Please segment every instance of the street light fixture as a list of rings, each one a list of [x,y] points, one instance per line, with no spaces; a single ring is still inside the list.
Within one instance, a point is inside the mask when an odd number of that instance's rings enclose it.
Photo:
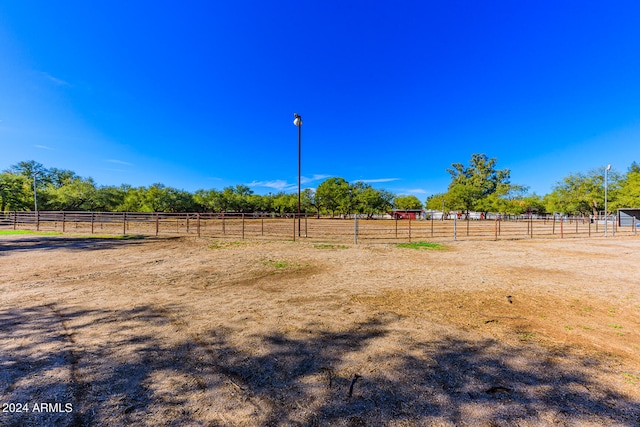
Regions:
[[[605,231],[604,236],[607,237],[608,219],[608,206],[607,208],[608,200],[608,173],[611,169],[611,165],[609,163],[605,169]]]
[[[301,219],[300,221],[301,213],[301,136],[302,118],[298,113],[294,113],[294,119],[293,123],[298,129],[298,237],[302,236],[301,235]]]

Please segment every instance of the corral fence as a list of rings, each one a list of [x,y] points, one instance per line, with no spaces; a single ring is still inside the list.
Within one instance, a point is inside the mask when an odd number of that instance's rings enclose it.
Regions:
[[[241,239],[286,240],[307,240],[317,242],[368,243],[386,243],[420,241],[431,239],[440,241],[461,240],[499,240],[540,238],[611,237],[626,235],[637,236],[639,223],[634,218],[629,226],[621,226],[617,216],[595,219],[588,217],[573,217],[557,215],[541,216],[527,215],[513,216],[491,215],[479,220],[457,218],[442,220],[432,218],[423,220],[401,219],[368,219],[363,214],[340,218],[317,217],[313,215],[284,215],[269,213],[148,213],[114,212],[28,211],[24,212],[9,212],[0,214],[0,229],[48,231],[83,234],[166,236],[171,235],[183,235],[203,237]]]

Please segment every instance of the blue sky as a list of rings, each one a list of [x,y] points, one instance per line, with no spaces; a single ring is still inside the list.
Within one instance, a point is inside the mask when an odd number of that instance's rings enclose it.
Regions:
[[[640,155],[640,1],[560,1],[330,1],[314,2],[272,1],[21,1],[0,0],[0,171],[21,160],[35,160],[49,167],[69,169],[102,185],[150,185],[156,182],[190,191],[246,184],[259,194],[297,190],[297,128],[292,124],[294,111],[302,114],[302,187],[315,187],[328,176],[340,176],[350,181],[363,180],[399,194],[416,194],[422,201],[430,194],[445,191],[450,178],[446,171],[452,162],[467,163],[473,152],[498,158],[498,167],[511,169],[511,181],[544,195],[567,174],[612,165],[622,173]]]

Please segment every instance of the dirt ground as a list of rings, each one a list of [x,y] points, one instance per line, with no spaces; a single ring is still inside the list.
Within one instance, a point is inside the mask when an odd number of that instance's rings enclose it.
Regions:
[[[190,237],[128,240],[63,236],[0,236],[0,426],[465,426],[614,426],[640,426],[640,238],[447,242],[444,250],[400,248],[393,245],[338,245],[307,242],[239,242]]]

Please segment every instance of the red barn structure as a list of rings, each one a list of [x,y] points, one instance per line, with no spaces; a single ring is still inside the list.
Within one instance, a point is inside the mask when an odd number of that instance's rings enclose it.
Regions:
[[[404,210],[395,210],[389,213],[394,219],[413,219],[411,220],[420,219],[422,216],[424,211],[421,209],[408,209]]]

